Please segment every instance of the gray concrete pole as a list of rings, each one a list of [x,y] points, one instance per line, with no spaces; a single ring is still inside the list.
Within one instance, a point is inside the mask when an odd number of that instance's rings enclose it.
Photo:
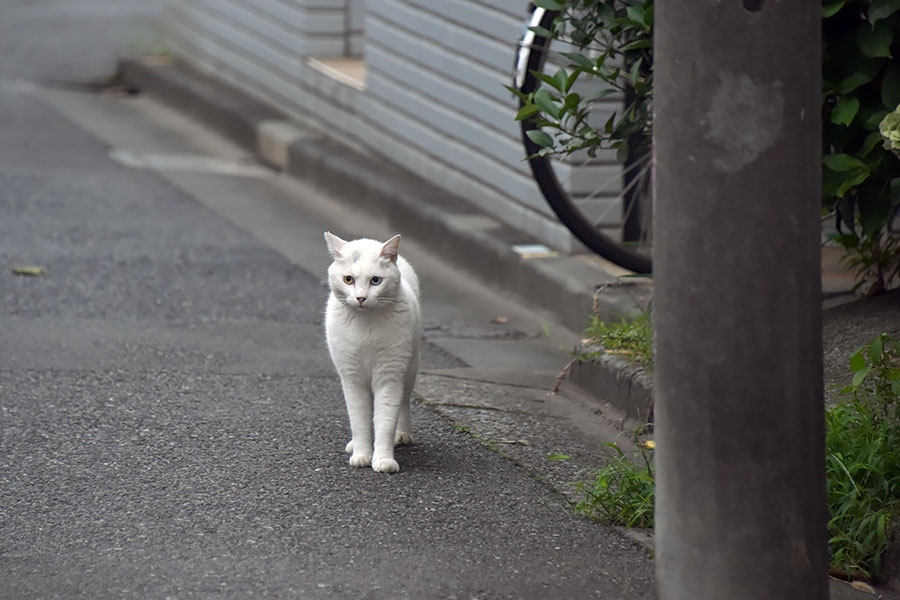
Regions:
[[[821,141],[820,108],[821,3],[768,0],[663,0],[656,3],[655,74],[655,138],[654,287],[657,495],[656,520],[657,574],[661,599],[767,600],[828,597],[825,505],[819,225]]]

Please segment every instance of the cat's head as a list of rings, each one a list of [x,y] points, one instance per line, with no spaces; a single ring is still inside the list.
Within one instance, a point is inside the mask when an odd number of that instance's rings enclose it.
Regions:
[[[337,299],[353,309],[366,310],[391,307],[395,301],[400,283],[400,274],[397,264],[400,235],[396,235],[384,243],[369,239],[346,241],[326,231],[324,237],[333,261],[328,270],[329,286]]]

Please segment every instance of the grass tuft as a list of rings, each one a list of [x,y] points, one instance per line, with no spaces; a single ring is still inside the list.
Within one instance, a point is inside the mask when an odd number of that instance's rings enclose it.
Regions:
[[[595,316],[591,316],[591,325],[584,331],[588,344],[599,344],[604,348],[604,352],[585,352],[581,358],[593,358],[602,354],[612,354],[620,356],[628,361],[635,362],[649,369],[653,366],[653,334],[651,324],[650,311],[640,313],[636,318],[630,320],[623,318],[616,322],[609,323],[601,321]]]
[[[609,462],[603,467],[597,470],[592,481],[575,483],[577,492],[584,497],[575,507],[576,511],[592,519],[608,523],[630,527],[651,528],[654,522],[655,478],[652,444],[645,443],[639,444],[639,450],[627,454],[616,443],[605,443],[611,453]]]
[[[900,343],[883,333],[869,344],[858,349],[849,359],[853,375],[852,383],[842,390],[850,399],[826,410],[826,488],[830,519],[828,525],[832,572],[846,577],[876,580],[882,575],[884,554],[897,541],[900,530],[900,405]]]

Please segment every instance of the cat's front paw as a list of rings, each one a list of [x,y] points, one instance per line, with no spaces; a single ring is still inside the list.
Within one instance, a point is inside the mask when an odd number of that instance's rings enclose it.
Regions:
[[[351,440],[345,447],[345,453],[349,454],[353,454],[353,441]]]
[[[372,463],[372,469],[377,472],[388,473],[394,473],[400,470],[399,464],[392,458],[375,458]]]
[[[372,465],[372,456],[368,454],[360,453],[353,453],[349,460],[349,464],[354,467],[367,467]]]
[[[394,443],[396,445],[407,445],[412,443],[412,437],[410,433],[397,431],[395,434]]]

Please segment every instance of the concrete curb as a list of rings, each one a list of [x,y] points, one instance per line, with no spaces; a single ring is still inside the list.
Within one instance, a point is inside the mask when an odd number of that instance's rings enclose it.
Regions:
[[[536,243],[534,239],[487,216],[472,203],[442,191],[408,171],[321,132],[292,121],[283,111],[260,99],[178,62],[163,65],[149,64],[137,58],[125,57],[119,61],[120,76],[128,83],[219,132],[256,155],[262,162],[306,181],[339,200],[363,209],[414,240],[423,242],[489,286],[527,301],[573,331],[582,331],[592,310],[603,320],[632,312],[639,306],[634,295],[647,296],[650,285],[639,281],[620,286],[616,275],[593,262],[566,255],[526,259],[512,249],[512,245]],[[649,387],[642,394],[620,393],[625,380],[629,390],[641,388],[634,376],[620,374],[620,362],[601,361],[577,367],[574,381],[589,390],[604,389],[608,401],[631,416],[647,418]]]
[[[653,394],[652,377],[644,369],[607,354],[587,361],[573,363],[569,373],[569,381],[584,390],[604,390],[604,397],[617,408],[625,412],[625,418],[638,425],[653,422]]]

